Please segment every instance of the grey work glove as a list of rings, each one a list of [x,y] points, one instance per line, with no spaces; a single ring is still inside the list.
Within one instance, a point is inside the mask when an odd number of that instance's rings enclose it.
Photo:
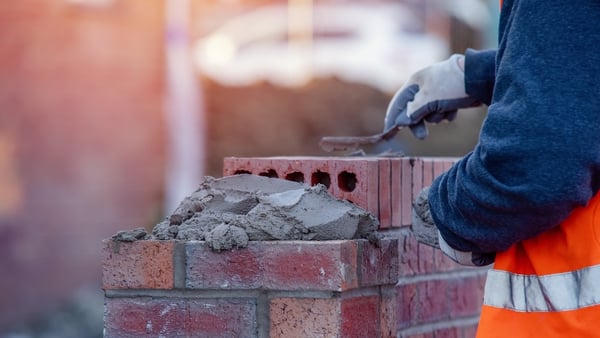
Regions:
[[[458,62],[464,60],[464,55],[454,54],[449,59],[429,66],[413,74],[409,79],[395,94],[388,107],[384,122],[384,130],[386,131],[397,125],[404,126],[409,126],[414,135],[420,139],[424,139],[428,134],[425,122],[438,123],[444,120],[452,121],[455,117],[458,109],[478,106],[482,103],[466,94],[464,72],[459,66]]]
[[[444,240],[434,222],[430,210],[428,200],[429,187],[425,187],[418,195],[413,204],[412,221],[412,225],[411,229],[418,242],[440,249],[447,256],[454,261],[462,265],[475,266],[481,266],[488,265],[494,262],[495,257],[495,253],[481,253],[460,251],[453,248]]]

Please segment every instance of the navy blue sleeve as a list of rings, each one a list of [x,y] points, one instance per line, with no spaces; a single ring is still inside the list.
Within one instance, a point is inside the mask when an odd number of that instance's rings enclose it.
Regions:
[[[478,51],[471,49],[467,49],[465,56],[465,85],[466,93],[487,105],[491,103],[495,80],[495,67],[496,49]]]
[[[488,253],[505,250],[516,242],[532,237],[560,223],[577,207],[585,205],[600,187],[600,27],[600,2],[596,0],[565,1],[561,0],[504,0],[500,21],[499,46],[496,57],[496,72],[493,94],[486,119],[481,129],[479,141],[473,151],[433,182],[429,195],[429,203],[433,219],[447,243],[458,250]]]

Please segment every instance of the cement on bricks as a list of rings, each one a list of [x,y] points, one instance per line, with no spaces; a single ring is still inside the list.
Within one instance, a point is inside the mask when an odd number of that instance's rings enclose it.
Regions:
[[[350,201],[378,217],[381,229],[393,227],[409,226],[411,222],[411,207],[413,199],[423,187],[429,186],[435,177],[447,171],[458,158],[449,158],[427,157],[422,158],[402,157],[358,157],[330,156],[324,157],[312,156],[289,156],[285,157],[254,157],[246,158],[228,157],[223,160],[224,175],[243,172],[258,175],[268,174],[283,178],[293,173],[301,174],[304,178],[303,182],[314,184],[320,181],[319,177],[326,177],[323,181],[327,183],[328,190],[334,197]]]
[[[328,193],[324,185],[311,186],[287,180],[244,174],[216,179],[207,177],[198,190],[182,201],[173,214],[155,226],[149,239],[169,240],[169,239],[206,241],[215,251],[246,247],[249,241],[290,240],[337,240],[365,238],[378,243],[381,237],[377,234],[378,222],[376,217],[365,210],[349,202],[335,198]],[[112,239],[126,241],[132,241],[148,238],[141,228],[120,232]]]

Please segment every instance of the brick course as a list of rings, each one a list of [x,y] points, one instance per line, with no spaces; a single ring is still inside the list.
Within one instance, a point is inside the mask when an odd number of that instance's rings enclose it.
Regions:
[[[390,313],[392,290],[398,277],[397,239],[385,239],[378,248],[364,240],[324,241],[318,242],[299,241],[250,242],[248,248],[219,252],[212,251],[205,242],[149,241],[126,242],[104,241],[103,286],[106,292],[105,313],[105,329],[107,337],[140,337],[168,332],[168,336],[197,337],[366,337],[392,337],[381,332],[395,332],[394,315]],[[388,288],[383,298],[383,287]]]
[[[312,185],[325,182],[329,193],[338,198],[348,200],[377,216],[382,230],[394,227],[410,226],[411,222],[412,202],[421,189],[431,184],[433,179],[449,169],[456,159],[452,158],[364,157],[258,157],[248,158],[226,157],[223,164],[223,172],[224,176],[244,173],[290,179]]]
[[[253,299],[243,298],[229,298],[225,299],[209,298],[198,301],[194,299],[162,297],[146,297],[137,297],[107,298],[105,305],[105,337],[113,337],[118,338],[160,336],[167,337],[205,337],[209,338],[228,337],[249,337],[256,336],[257,332],[255,313],[256,313],[256,303]]]
[[[203,242],[191,242],[186,245],[186,287],[192,289],[255,289],[344,291],[358,286],[358,260],[357,255],[358,245],[365,241],[333,241],[315,242],[309,245],[301,241],[283,241],[281,242],[265,242],[258,245],[251,242],[246,249],[220,252],[214,252]],[[392,261],[394,257],[378,257],[373,264]],[[389,242],[385,242],[386,247],[390,246]]]

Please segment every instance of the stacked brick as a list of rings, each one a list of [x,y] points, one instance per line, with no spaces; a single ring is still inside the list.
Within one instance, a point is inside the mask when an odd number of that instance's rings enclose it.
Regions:
[[[203,242],[143,241],[128,243],[105,241],[103,286],[106,291],[105,316],[105,333],[107,337],[137,337],[159,335],[182,337],[355,337],[466,338],[474,336],[481,304],[486,270],[461,267],[455,264],[437,250],[417,242],[409,230],[412,202],[416,194],[452,165],[455,159],[429,158],[268,157],[264,158],[225,158],[224,175],[247,173],[304,182],[313,185],[323,183],[335,197],[349,200],[379,216],[381,232],[387,235],[380,249],[362,240],[311,242],[282,241],[278,242],[251,242],[249,248],[219,253],[210,251]]]
[[[422,188],[430,185],[433,179],[449,169],[455,160],[451,158],[409,158],[387,157],[287,157],[241,158],[229,157],[224,160],[223,176],[245,173],[292,180],[313,185],[319,183],[324,184],[332,195],[338,198],[348,200],[369,211],[379,219],[381,229],[411,225],[411,211],[413,198]]]
[[[398,278],[398,241],[385,239],[379,249],[365,240],[309,242],[303,241],[253,242],[245,249],[214,253],[204,242],[147,241],[121,242],[106,240],[104,244],[103,287],[105,291],[105,337],[358,337],[394,337],[397,320],[395,284]]]

